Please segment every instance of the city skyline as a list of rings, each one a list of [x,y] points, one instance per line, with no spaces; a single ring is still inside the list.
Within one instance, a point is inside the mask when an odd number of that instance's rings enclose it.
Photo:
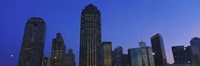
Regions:
[[[156,20],[149,21],[149,22],[153,22],[155,25],[149,26],[141,23],[145,23],[149,24],[148,22],[148,21],[143,21],[144,15],[142,15],[141,13],[141,17],[131,16],[134,18],[127,18],[128,16],[127,15],[131,12],[126,12],[125,14],[116,8],[113,13],[109,12],[109,10],[114,11],[110,9],[109,9],[102,5],[102,1],[101,3],[94,2],[97,7],[102,11],[102,24],[103,22],[102,29],[102,34],[103,32],[102,40],[105,41],[112,41],[113,43],[113,48],[116,48],[116,46],[121,45],[123,48],[124,53],[127,53],[127,49],[129,48],[133,48],[138,47],[136,42],[139,42],[140,40],[144,40],[144,42],[147,42],[147,45],[150,45],[150,37],[158,32],[162,34],[164,39],[165,48],[166,52],[170,53],[167,57],[168,62],[172,63],[173,61],[172,57],[171,46],[181,45],[188,46],[190,39],[194,36],[191,36],[195,33],[199,37],[200,33],[197,28],[198,28],[198,20],[200,20],[196,18],[200,16],[193,16],[194,18],[187,16],[188,19],[183,19],[183,24],[181,22],[184,17],[180,17],[177,21],[179,23],[173,23],[173,21],[176,22],[173,18],[169,18],[169,22],[169,23],[164,23],[168,21],[163,21],[162,23],[162,19],[165,20],[165,19],[166,18],[159,19],[156,23]],[[2,50],[6,50],[1,52],[4,59],[9,59],[9,60],[1,61],[6,63],[7,61],[7,64],[10,60],[9,57],[13,53],[16,59],[17,60],[19,53],[21,45],[22,38],[24,26],[27,19],[33,16],[35,16],[42,17],[47,24],[48,29],[47,30],[45,45],[45,49],[44,54],[49,57],[50,53],[51,43],[50,39],[52,39],[57,32],[61,32],[66,39],[63,40],[68,43],[66,43],[67,48],[69,48],[75,49],[76,63],[79,63],[77,62],[79,50],[74,48],[78,48],[79,42],[78,36],[79,32],[80,14],[80,10],[86,5],[90,3],[81,3],[81,7],[77,8],[78,10],[72,14],[78,15],[72,17],[78,19],[75,21],[70,21],[71,15],[64,14],[69,17],[53,18],[50,13],[54,13],[54,10],[46,13],[44,13],[46,10],[44,11],[36,10],[38,9],[47,8],[48,11],[48,8],[50,7],[42,5],[43,1],[39,1],[39,6],[40,4],[42,8],[32,8],[34,9],[26,8],[21,8],[15,12],[9,11],[17,9],[15,8],[14,7],[26,7],[22,5],[27,2],[17,2],[11,5],[18,5],[21,3],[23,4],[20,6],[7,6],[4,3],[2,7],[12,7],[14,8],[2,8],[6,10],[1,12],[0,13],[3,14],[1,19],[0,17],[1,22],[3,22],[3,26],[1,26],[1,29],[4,30],[2,34],[2,41],[4,45],[2,46]],[[67,12],[62,12],[60,13],[56,11],[58,9],[55,9],[55,13],[57,13],[53,15],[60,14],[56,16],[62,15],[62,13],[66,13]],[[35,11],[31,12],[25,12],[22,10],[24,9],[28,9],[27,11],[36,9]],[[121,15],[119,14],[115,15],[114,17],[110,16],[106,16],[106,14],[111,15],[115,14],[116,13],[122,13]],[[141,21],[137,22],[133,20],[133,21],[130,20],[134,19],[138,19],[138,18],[142,19]],[[122,16],[126,16],[126,17],[119,20],[120,17],[116,16],[118,15]],[[140,6],[138,7],[143,7],[148,10],[148,6]],[[195,11],[194,10],[193,15],[198,14],[200,13]],[[11,37],[13,38],[13,42],[8,42]],[[181,10],[186,10],[190,8],[184,7],[186,8],[182,7],[183,9]],[[180,12],[179,15],[175,14],[177,16],[184,16]],[[11,26],[12,28],[13,26],[13,31],[9,31]],[[189,4],[193,2],[191,2],[187,3],[183,2],[181,2],[185,4]],[[18,14],[16,14],[15,13],[19,13],[20,15],[16,17],[14,17]],[[113,25],[111,24],[114,23],[116,22],[119,24]],[[14,20],[9,20],[6,18],[11,18]],[[129,6],[127,8],[129,7],[133,7],[134,8],[136,6]],[[7,14],[11,12],[12,13],[8,16]],[[188,14],[192,14],[188,12],[184,12]],[[43,13],[45,14],[37,14],[35,13]],[[136,15],[135,12],[134,13],[130,15]],[[138,24],[141,26],[137,26],[134,24]],[[123,26],[123,29],[118,27]],[[63,4],[57,6],[61,6],[65,3],[61,3]],[[161,12],[165,12],[162,9],[161,10]],[[33,13],[28,15],[25,15],[29,13]],[[169,17],[169,14],[168,16],[162,16],[164,17]],[[4,66],[6,64],[0,63]],[[31,6],[26,6],[29,7],[33,7],[33,5]],[[154,4],[158,6],[158,3]],[[157,19],[159,15],[157,13]],[[170,19],[173,19],[171,23]],[[9,27],[8,24],[12,24]],[[175,27],[177,26],[183,26],[181,27]],[[74,28],[74,30],[73,30],[69,28]],[[148,28],[152,29],[150,30],[146,29]],[[185,30],[189,31],[187,32],[183,31]],[[173,37],[173,40],[169,39]],[[125,7],[121,9],[126,9]],[[178,10],[176,11],[182,11],[180,10],[182,9]],[[190,20],[192,19],[197,19],[195,20]],[[195,22],[189,22],[191,21],[189,20],[193,21]],[[183,27],[185,26],[190,26],[188,27]],[[169,29],[171,28],[169,27],[173,28],[175,29]],[[189,29],[189,27],[194,29]],[[179,34],[180,32],[184,34]],[[180,38],[185,38],[181,40]],[[124,6],[128,5],[123,4]],[[135,25],[135,26],[132,27],[132,25]],[[177,31],[175,30],[180,30],[181,31]],[[12,46],[13,47],[8,47],[8,46]],[[175,12],[171,11],[174,13],[177,13]],[[21,14],[23,12],[25,14]],[[13,13],[14,13],[12,16],[11,14]],[[172,12],[171,14],[170,16],[172,16]],[[197,5],[196,3],[193,4]],[[111,8],[112,5],[109,7]],[[198,5],[196,8],[199,7]],[[113,6],[112,8],[115,9]],[[67,10],[70,9],[69,7]],[[16,44],[13,46],[11,45]],[[143,11],[142,8],[141,11]],[[151,11],[150,14],[152,14]],[[139,16],[140,14],[137,14]],[[155,26],[159,25],[161,26]],[[120,2],[115,2],[118,3]],[[142,3],[144,2],[139,2]],[[111,19],[114,18],[116,19]],[[190,24],[193,23],[192,25]],[[129,30],[126,29],[128,28]],[[135,29],[138,28],[140,29]],[[175,34],[170,34],[173,33]]]

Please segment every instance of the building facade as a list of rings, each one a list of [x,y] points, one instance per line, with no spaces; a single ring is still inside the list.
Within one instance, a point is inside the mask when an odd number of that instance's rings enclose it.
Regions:
[[[192,54],[193,54],[191,58],[192,58],[192,64],[199,66],[200,64],[200,38],[198,37],[193,37],[190,42],[192,50]]]
[[[130,59],[128,54],[123,54],[123,66],[131,66],[129,65],[130,63]]]
[[[188,54],[186,53],[188,53],[185,47],[183,46],[173,46],[172,49],[174,60],[174,64],[181,64],[190,63],[190,61],[188,59]]]
[[[66,53],[66,57],[65,61],[66,59],[65,63],[66,65],[64,66],[76,66],[75,60],[75,56],[73,52],[73,49],[69,49],[67,55]]]
[[[192,64],[192,57],[193,53],[192,55],[192,50],[191,46],[187,46],[186,48],[187,60],[189,64]]]
[[[52,43],[52,47],[50,61],[50,65],[53,66],[63,66],[65,61],[66,47],[62,36],[61,33],[57,33],[56,38],[53,39]]]
[[[123,50],[122,46],[116,46],[118,47],[114,49],[113,54],[113,61],[114,61],[112,65],[113,66],[123,66]]]
[[[103,66],[112,66],[112,43],[110,42],[102,42],[103,48]]]
[[[34,17],[30,18],[27,22],[25,27],[23,39],[20,53],[18,62],[18,66],[42,66],[42,62],[44,55],[43,57],[44,47],[45,42],[46,30],[46,25],[43,19],[39,17]]]
[[[130,66],[143,66],[142,56],[141,51],[141,49],[139,48],[130,48],[132,49],[128,49],[128,53],[130,58]]]
[[[154,56],[154,58],[155,66],[164,66],[167,62],[165,51],[163,40],[162,36],[158,33],[157,34],[151,37],[151,43]]]
[[[142,65],[145,66],[155,66],[153,55],[153,52],[151,47],[147,47],[145,42],[141,41],[140,43],[139,41],[139,46],[141,51],[142,59]]]
[[[91,4],[87,5],[82,11],[81,16],[81,22],[80,39],[80,49],[79,66],[101,66],[102,64],[102,55],[101,38],[101,16],[100,12],[97,7]]]

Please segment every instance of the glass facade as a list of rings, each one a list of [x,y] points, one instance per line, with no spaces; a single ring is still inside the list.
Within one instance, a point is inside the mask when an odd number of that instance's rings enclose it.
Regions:
[[[132,48],[128,50],[129,55],[130,59],[130,66],[143,66],[142,60],[141,49],[139,48]]]
[[[152,48],[154,55],[153,54],[154,58],[155,66],[162,66],[166,64],[167,62],[165,51],[163,40],[162,36],[158,33],[157,34],[151,37],[151,42]]]
[[[139,44],[141,51],[142,58],[143,66],[154,66],[155,65],[154,62],[153,54],[152,49],[151,47],[147,47],[145,42],[140,42]]]

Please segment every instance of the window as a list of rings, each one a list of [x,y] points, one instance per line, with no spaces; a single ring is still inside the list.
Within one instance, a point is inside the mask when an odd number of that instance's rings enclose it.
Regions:
[[[36,24],[34,25],[33,26],[33,31],[37,30],[38,29],[38,25]]]

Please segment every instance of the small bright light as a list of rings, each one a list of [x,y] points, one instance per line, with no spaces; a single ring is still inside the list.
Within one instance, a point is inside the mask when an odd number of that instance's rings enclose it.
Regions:
[[[152,55],[155,55],[155,53],[152,53]]]
[[[14,57],[14,55],[11,55],[11,57]]]
[[[187,62],[190,63],[190,61]]]
[[[58,57],[53,57],[56,59]]]

